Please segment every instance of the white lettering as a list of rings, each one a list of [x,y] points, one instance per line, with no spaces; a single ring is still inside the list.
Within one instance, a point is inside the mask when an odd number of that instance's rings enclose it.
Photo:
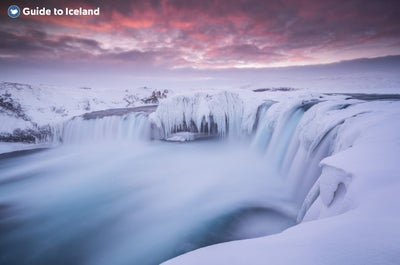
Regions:
[[[100,9],[99,7],[95,9],[87,9],[83,8],[73,9],[65,8],[65,14],[71,16],[94,16],[92,15],[99,16],[100,14]]]
[[[59,15],[59,16],[64,14],[64,13],[63,9],[54,8],[54,15]]]
[[[23,8],[23,14],[27,16],[35,16],[39,15],[43,16],[47,15],[46,16],[52,15],[52,14],[51,10],[44,7],[42,8],[37,7],[33,9],[29,8]]]

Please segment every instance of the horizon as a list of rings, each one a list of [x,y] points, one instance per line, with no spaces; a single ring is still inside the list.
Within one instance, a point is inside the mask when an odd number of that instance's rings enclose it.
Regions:
[[[169,77],[165,74],[150,78],[146,75],[139,77],[134,75],[121,77],[120,75],[114,76],[113,74],[107,75],[103,74],[101,79],[98,83],[95,75],[88,75],[78,80],[73,79],[76,75],[69,73],[63,73],[61,77],[55,74],[41,78],[37,76],[37,72],[32,74],[33,70],[26,72],[22,68],[14,77],[9,69],[0,67],[0,82],[13,83],[43,87],[76,88],[87,87],[105,89],[128,89],[144,87],[158,89],[184,89],[188,90],[195,89],[250,89],[290,87],[296,89],[327,90],[332,89],[342,92],[356,90],[373,92],[378,88],[376,92],[397,93],[399,88],[397,84],[400,82],[400,55],[390,55],[381,57],[369,58],[360,58],[335,62],[326,64],[301,65],[278,67],[271,67],[252,69],[215,69],[211,72],[206,70],[190,69],[169,70]],[[368,75],[366,82],[360,82],[359,76]],[[353,78],[359,79],[358,86],[354,87]],[[185,80],[176,77],[183,75],[189,78]],[[343,79],[338,83],[337,78]],[[337,87],[340,83],[341,87]]]

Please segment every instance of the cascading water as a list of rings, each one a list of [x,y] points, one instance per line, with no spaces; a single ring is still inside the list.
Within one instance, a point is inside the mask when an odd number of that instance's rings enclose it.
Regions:
[[[142,141],[151,139],[150,124],[148,119],[149,109],[152,110],[152,106],[146,108],[146,107],[127,109],[114,109],[90,113],[80,116],[75,117],[63,124],[60,128],[56,127],[54,130],[54,137],[55,141],[60,141],[64,144],[81,144],[105,142]]]
[[[224,92],[214,95],[179,96],[163,101],[154,113],[134,110],[106,111],[76,117],[63,125],[58,137],[64,144],[53,149],[1,158],[0,164],[0,264],[78,264],[114,264],[118,265],[133,264],[151,265],[200,247],[225,241],[277,233],[294,224],[300,210],[299,221],[312,203],[313,197],[301,207],[307,194],[320,174],[319,161],[339,148],[332,145],[343,122],[362,113],[362,109],[352,108],[361,101],[340,99],[330,100],[292,100],[288,102],[266,101],[257,108],[257,104],[250,107],[236,94]],[[220,137],[253,137],[250,145],[245,141],[195,141],[188,144],[169,143],[162,141],[142,141],[158,133],[163,140],[180,131],[192,133],[216,134]]]
[[[330,155],[335,151],[333,147],[337,133],[343,123],[347,120],[363,113],[364,109],[359,109],[352,107],[363,102],[359,100],[337,99],[326,101],[313,100],[307,101],[293,101],[289,104],[276,103],[272,105],[268,104],[259,110],[259,123],[253,139],[252,146],[259,150],[263,150],[266,161],[270,168],[274,169],[278,178],[285,182],[285,194],[299,212],[306,196],[320,175],[322,170],[319,164],[322,159]],[[304,212],[299,214],[304,215]]]
[[[88,143],[97,143],[100,141],[138,141],[148,139],[150,127],[147,116],[141,113],[134,113],[123,116],[111,116],[94,119],[85,119],[81,117],[77,117],[67,122],[64,126],[62,134],[62,141],[69,144],[73,143],[77,144]]]

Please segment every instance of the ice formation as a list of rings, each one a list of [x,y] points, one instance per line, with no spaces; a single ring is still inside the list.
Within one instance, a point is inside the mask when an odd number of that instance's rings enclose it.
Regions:
[[[251,133],[254,120],[255,111],[257,106],[250,108],[244,104],[243,100],[238,94],[225,91],[213,94],[205,93],[199,93],[187,95],[180,95],[169,98],[161,102],[156,111],[150,117],[152,122],[157,125],[164,138],[168,138],[172,135],[178,132],[189,132],[215,136],[228,137],[239,137],[245,134]]]

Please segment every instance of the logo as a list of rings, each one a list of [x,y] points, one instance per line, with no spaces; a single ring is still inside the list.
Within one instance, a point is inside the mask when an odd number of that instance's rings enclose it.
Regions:
[[[15,5],[11,5],[8,9],[8,13],[9,17],[14,18],[16,18],[20,16],[20,9],[19,7]]]

